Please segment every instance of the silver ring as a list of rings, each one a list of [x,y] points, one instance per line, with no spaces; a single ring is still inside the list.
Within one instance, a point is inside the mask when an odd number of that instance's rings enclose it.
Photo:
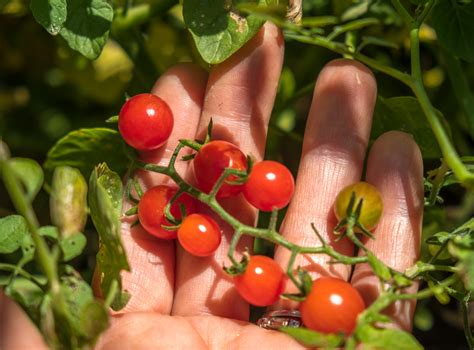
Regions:
[[[281,327],[290,327],[297,328],[302,326],[302,322],[300,312],[297,310],[276,310],[274,311],[268,312],[261,317],[257,322],[257,325],[265,329],[273,330],[277,330]]]

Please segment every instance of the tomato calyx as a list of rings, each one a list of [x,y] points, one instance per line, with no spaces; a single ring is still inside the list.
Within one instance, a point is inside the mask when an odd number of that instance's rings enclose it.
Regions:
[[[224,266],[223,268],[225,272],[229,275],[233,277],[236,276],[241,275],[245,272],[250,260],[250,254],[248,250],[249,249],[246,249],[242,256],[242,257],[239,263],[235,259],[231,259],[232,261],[232,265],[228,267]]]
[[[167,231],[174,231],[180,228],[183,221],[187,216],[186,206],[182,203],[177,203],[181,215],[181,219],[176,218],[171,211],[172,206],[178,199],[182,194],[186,193],[185,191],[179,190],[174,195],[164,208],[164,217],[173,225],[166,225],[164,224],[160,226]]]
[[[372,239],[376,238],[360,221],[360,216],[362,211],[362,207],[364,203],[364,199],[363,198],[358,201],[356,206],[356,193],[352,192],[348,206],[347,205],[346,216],[338,222],[334,229],[334,233],[337,235],[336,242],[342,239],[348,231],[352,231],[356,228],[358,228],[362,234]]]
[[[297,278],[291,273],[287,273],[294,285],[298,288],[299,292],[297,293],[283,293],[280,298],[299,302],[303,302],[309,294],[311,292],[313,281],[311,277],[308,272],[300,267],[298,267],[297,272]]]

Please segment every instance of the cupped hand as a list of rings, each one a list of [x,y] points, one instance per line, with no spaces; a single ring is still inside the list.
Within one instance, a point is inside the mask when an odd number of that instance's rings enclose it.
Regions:
[[[249,323],[249,306],[240,296],[221,266],[230,264],[226,257],[232,230],[223,224],[223,242],[213,257],[200,258],[189,255],[174,241],[160,240],[146,233],[140,226],[130,227],[132,220],[123,220],[123,237],[132,271],[123,275],[124,288],[133,295],[125,309],[113,315],[112,325],[104,334],[97,345],[99,349],[172,349],[178,348],[206,349],[295,348],[302,347],[296,341],[279,332],[266,330]],[[353,244],[345,239],[335,243],[332,231],[337,222],[333,213],[334,198],[342,188],[361,179],[369,138],[376,95],[376,82],[371,72],[361,64],[350,60],[337,60],[329,63],[319,74],[307,123],[294,196],[280,231],[288,239],[300,245],[315,246],[320,245],[309,224],[313,222],[323,237],[339,251],[347,255],[355,254]],[[214,124],[213,138],[230,141],[259,161],[263,157],[267,131],[283,61],[283,39],[279,29],[267,23],[258,35],[227,61],[212,68],[209,74],[191,64],[176,65],[161,76],[152,92],[167,101],[174,114],[175,126],[168,143],[159,150],[140,153],[141,160],[166,165],[179,139],[202,138],[211,118]],[[399,132],[389,132],[379,137],[372,145],[366,163],[365,180],[378,187],[384,202],[383,217],[374,232],[376,239],[367,241],[366,245],[382,260],[401,272],[416,261],[419,250],[423,202],[422,161],[418,147],[409,135]],[[348,280],[360,291],[367,305],[378,296],[379,281],[365,264],[353,268],[339,264],[328,264],[329,257],[323,255],[299,256],[296,263],[311,272],[313,276],[329,275]],[[257,212],[240,197],[221,201],[226,210],[247,224],[255,224]],[[395,303],[387,312],[394,318],[394,326],[410,330],[414,308],[413,301]],[[138,176],[145,189],[172,181],[162,175],[140,172]],[[8,332],[4,331],[1,339],[6,349],[15,349],[15,333],[19,334],[12,320]],[[285,269],[290,253],[283,248],[276,248],[275,259]],[[183,176],[192,182],[192,168],[186,161],[176,165]],[[251,240],[243,238],[237,251],[242,252],[246,246],[251,247]],[[281,302],[272,309],[295,308],[293,303]],[[288,281],[287,293],[295,290]]]

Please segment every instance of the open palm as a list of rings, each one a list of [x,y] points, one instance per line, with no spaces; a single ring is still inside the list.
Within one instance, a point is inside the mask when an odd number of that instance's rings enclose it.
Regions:
[[[124,275],[124,286],[132,295],[130,302],[119,314],[114,315],[111,328],[100,338],[99,349],[243,348],[301,348],[299,344],[282,333],[262,329],[249,323],[249,306],[237,293],[230,278],[222,270],[223,264],[229,265],[226,256],[232,230],[224,225],[223,243],[213,257],[197,258],[186,253],[176,242],[159,240],[148,234],[139,226],[130,229],[131,220],[123,222],[123,237],[132,271]],[[360,180],[368,144],[376,95],[376,82],[370,71],[359,63],[347,60],[337,60],[328,64],[319,74],[308,119],[294,197],[280,231],[287,239],[304,246],[320,244],[309,226],[313,221],[321,234],[343,254],[351,255],[355,252],[352,243],[346,240],[335,243],[332,230],[336,223],[332,208],[337,193],[346,185]],[[140,153],[141,160],[166,165],[179,139],[202,138],[211,117],[214,123],[213,138],[228,140],[258,160],[263,158],[268,123],[274,102],[283,60],[283,40],[280,31],[268,23],[253,40],[227,61],[212,68],[209,74],[194,65],[184,64],[171,68],[156,83],[153,92],[169,103],[175,118],[174,130],[167,144],[159,150]],[[384,203],[384,214],[375,232],[376,239],[366,243],[379,258],[395,269],[403,270],[414,262],[418,257],[422,212],[422,161],[418,147],[410,136],[399,132],[390,132],[381,136],[372,146],[368,157],[365,178],[380,190]],[[315,276],[330,275],[351,280],[368,304],[378,295],[379,282],[367,266],[360,265],[353,272],[349,266],[328,264],[328,257],[321,255],[300,257],[297,263]],[[243,222],[254,225],[257,213],[241,197],[223,200],[224,207]],[[395,325],[407,329],[411,327],[414,305],[412,301],[396,303],[388,312],[393,316]],[[18,328],[12,320],[1,338],[6,349],[14,349],[18,342]],[[171,181],[160,174],[140,173],[139,177],[146,188]],[[282,248],[276,248],[275,260],[285,267],[290,253]],[[185,178],[193,180],[188,162],[180,162],[178,168]],[[296,306],[288,302],[282,302],[272,308],[291,308]],[[239,251],[250,245],[250,240],[241,239]],[[292,292],[292,285],[288,282],[287,290]]]

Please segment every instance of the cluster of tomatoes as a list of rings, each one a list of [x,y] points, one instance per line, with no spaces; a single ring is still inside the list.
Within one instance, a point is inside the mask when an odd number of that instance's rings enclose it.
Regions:
[[[228,198],[242,193],[248,202],[261,211],[270,211],[283,208],[289,203],[294,191],[294,179],[290,171],[282,164],[272,161],[262,161],[255,164],[249,169],[249,163],[245,154],[235,145],[225,141],[215,140],[204,144],[194,156],[193,167],[197,186],[200,191],[208,194],[212,192],[216,183],[226,169],[234,169],[246,174],[243,180],[234,174],[230,174],[221,185],[216,195],[217,199]],[[138,206],[138,217],[141,224],[149,233],[162,239],[177,239],[184,249],[195,256],[204,257],[212,255],[220,245],[222,233],[218,223],[210,216],[198,212],[197,204],[192,196],[184,193],[178,196],[171,206],[170,212],[180,223],[177,229],[173,229],[165,214],[165,208],[179,190],[170,186],[160,185],[149,189],[141,196]],[[350,334],[354,329],[357,317],[365,308],[364,303],[359,293],[347,282],[332,277],[322,277],[313,282],[311,291],[300,305],[303,322],[309,328],[326,333],[339,332]],[[126,143],[138,150],[152,150],[161,147],[168,139],[173,128],[173,118],[171,110],[161,98],[151,94],[139,94],[127,100],[119,113],[119,130]],[[286,276],[280,265],[270,258],[265,256],[254,255],[249,257],[244,273],[234,276],[234,283],[241,296],[250,303],[257,306],[268,306],[277,302],[284,290],[286,282]],[[345,215],[345,207],[335,205],[335,212],[339,219]],[[350,196],[351,192],[346,190],[344,197]],[[373,226],[373,216],[371,220],[367,226]]]

